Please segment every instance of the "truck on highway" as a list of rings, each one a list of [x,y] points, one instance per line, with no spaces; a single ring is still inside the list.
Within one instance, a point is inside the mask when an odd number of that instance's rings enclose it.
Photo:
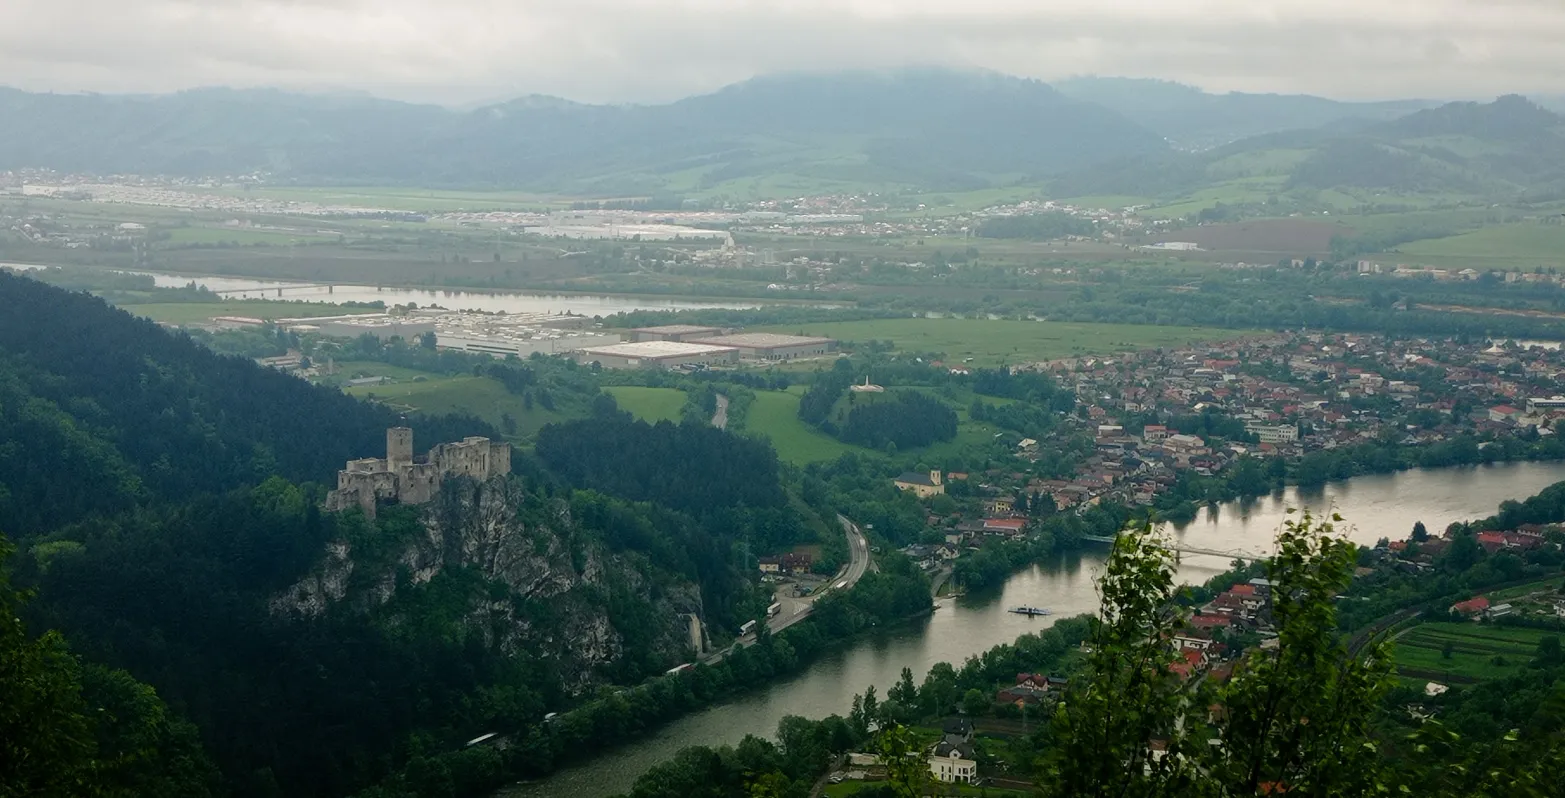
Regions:
[[[833,585],[833,589],[844,589],[847,585],[846,579],[838,582]]]
[[[669,669],[666,673],[666,675],[677,675],[690,670],[693,670],[694,666],[692,663],[685,663]]]
[[[767,617],[774,617],[780,612],[781,606],[780,602],[773,602],[767,609]]]
[[[750,620],[741,625],[740,630],[740,635],[744,636],[749,634],[757,627],[757,620]]]

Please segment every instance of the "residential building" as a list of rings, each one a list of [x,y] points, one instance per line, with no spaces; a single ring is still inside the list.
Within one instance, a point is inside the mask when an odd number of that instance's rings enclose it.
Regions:
[[[1282,444],[1295,442],[1300,438],[1297,425],[1248,425],[1245,430],[1256,435],[1262,444]]]
[[[1467,617],[1473,617],[1481,614],[1487,611],[1490,607],[1490,601],[1485,597],[1479,596],[1472,599],[1455,603],[1450,607],[1450,611]]]
[[[957,783],[970,784],[977,775],[976,755],[970,742],[954,743],[943,739],[932,748],[928,759],[931,776],[937,781],[945,783]]]

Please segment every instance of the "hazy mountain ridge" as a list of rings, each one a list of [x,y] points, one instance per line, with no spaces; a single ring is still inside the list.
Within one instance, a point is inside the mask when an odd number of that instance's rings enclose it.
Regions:
[[[1182,150],[1205,150],[1241,139],[1293,129],[1322,127],[1348,122],[1389,120],[1440,104],[1435,101],[1416,99],[1373,102],[1344,102],[1311,95],[1233,92],[1224,94],[1209,93],[1192,86],[1164,80],[1088,76],[1057,82],[1055,88],[1070,97],[1103,105],[1156,132]]]
[[[466,112],[359,97],[300,95],[268,90],[199,90],[161,96],[52,95],[0,90],[0,114],[16,122],[0,146],[0,168],[49,167],[68,171],[201,175],[267,172],[300,180],[445,184],[604,192],[696,189],[739,177],[789,173],[826,178],[958,188],[1076,168],[1102,160],[1167,149],[1159,136],[1100,106],[1069,98],[1041,83],[998,75],[924,70],[757,78],[710,94],[655,106],[599,106],[531,96]]]
[[[1098,164],[1056,178],[1050,192],[1058,196],[1120,195],[1168,198],[1193,193],[1235,178],[1276,178],[1278,191],[1304,190],[1361,189],[1399,193],[1459,195],[1477,199],[1541,199],[1565,192],[1565,119],[1519,96],[1506,96],[1489,103],[1451,103],[1379,123],[1269,133],[1199,153],[1177,153]]]

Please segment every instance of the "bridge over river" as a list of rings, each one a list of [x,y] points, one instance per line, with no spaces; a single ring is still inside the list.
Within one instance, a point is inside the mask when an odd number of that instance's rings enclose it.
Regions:
[[[1265,559],[1271,555],[1251,552],[1243,549],[1233,549],[1223,550],[1176,543],[1167,547],[1177,553],[1205,555],[1250,561]],[[1115,538],[1102,536],[1084,536],[1083,540],[1113,545]]]

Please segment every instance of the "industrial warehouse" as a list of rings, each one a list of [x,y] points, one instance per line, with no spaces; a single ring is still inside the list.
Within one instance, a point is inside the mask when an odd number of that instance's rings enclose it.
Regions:
[[[723,332],[720,328],[707,326],[675,324],[632,329],[628,332],[629,340],[634,342],[651,341],[685,341],[692,338],[718,336]]]
[[[695,366],[734,365],[739,361],[740,350],[733,347],[660,340],[587,347],[581,349],[576,357],[584,364],[596,363],[605,368],[624,369],[667,369]]]
[[[834,350],[836,342],[829,338],[800,336],[770,333],[742,333],[730,335],[707,337],[689,337],[681,339],[690,343],[736,348],[741,357],[746,359],[774,361],[824,355]]]

